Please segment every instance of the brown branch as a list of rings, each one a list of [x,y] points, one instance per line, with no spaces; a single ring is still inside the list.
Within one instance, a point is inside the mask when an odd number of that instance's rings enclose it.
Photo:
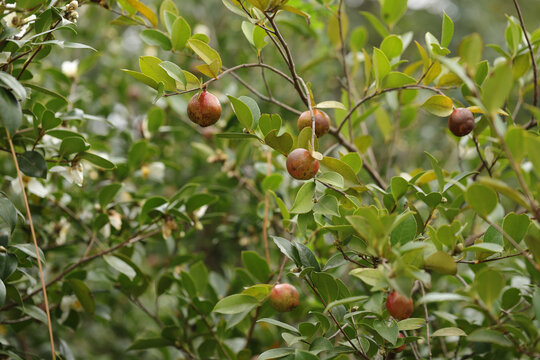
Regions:
[[[538,87],[538,74],[536,61],[534,51],[531,43],[527,33],[523,17],[517,0],[513,0],[520,22],[520,24],[522,29],[528,46],[532,64],[533,66],[534,93],[533,104],[536,107],[538,104],[538,96],[539,92]],[[526,126],[527,129],[534,126],[536,122],[533,117],[529,123]]]
[[[424,301],[423,305],[425,316],[426,330],[426,334],[428,350],[429,359],[431,360],[432,358],[432,353],[430,337],[429,315],[428,313],[427,306],[428,305]],[[419,282],[422,293],[422,296],[425,297],[425,291],[423,283],[420,280]]]
[[[44,287],[47,288],[61,280],[74,269],[79,267],[95,259],[103,256],[113,252],[119,249],[135,243],[139,241],[160,233],[162,230],[155,230],[141,235],[137,235],[128,239],[123,242],[116,245],[112,247],[95,254],[85,257],[84,257],[75,263],[69,266],[65,269],[53,279],[48,282]],[[37,289],[23,297],[22,300],[23,302],[27,300],[37,294],[43,291],[45,289]],[[12,303],[0,308],[0,312],[10,309],[18,305],[16,303]]]
[[[479,260],[470,261],[466,260],[459,260],[455,262],[457,263],[473,264],[474,265],[482,263],[497,261],[501,260],[518,256],[522,256],[525,254],[521,253],[518,253],[514,254],[504,256],[489,259]],[[525,253],[527,253],[527,250],[525,250]]]
[[[21,193],[23,198],[30,229],[38,266],[39,274],[41,285],[41,291],[43,291],[44,302],[45,306],[51,351],[52,360],[55,360],[56,356],[55,354],[54,337],[52,327],[52,323],[49,309],[49,305],[45,282],[42,266],[42,261],[40,256],[38,244],[28,200],[22,174],[20,169],[12,140],[8,130],[6,127],[7,134],[7,138],[10,148],[17,175],[21,189]]]
[[[477,138],[473,134],[472,138],[476,148],[476,150],[483,165],[486,169],[487,170],[490,177],[492,177],[492,175],[491,170],[483,156],[482,156]]]

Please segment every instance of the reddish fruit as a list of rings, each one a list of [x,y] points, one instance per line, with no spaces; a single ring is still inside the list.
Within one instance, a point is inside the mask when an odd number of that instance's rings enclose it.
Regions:
[[[276,284],[272,289],[269,296],[269,301],[271,306],[276,310],[280,312],[288,312],[292,310],[298,306],[299,300],[299,295],[295,287],[289,284]]]
[[[462,137],[470,133],[474,129],[475,125],[474,115],[469,109],[465,108],[456,108],[449,117],[448,122],[448,126],[450,130],[455,136]]]
[[[386,303],[386,307],[391,316],[398,320],[403,320],[410,317],[412,313],[414,308],[413,304],[413,300],[402,295],[399,292],[395,291],[388,296]]]
[[[406,344],[403,344],[403,345],[397,348],[394,348],[392,351],[392,352],[397,353],[402,352],[405,348]],[[404,338],[404,337],[400,332],[398,335],[398,338]]]
[[[330,117],[324,112],[317,109],[313,109],[313,112],[315,120],[315,128],[316,136],[320,137],[324,135],[329,132],[330,126]],[[312,128],[312,120],[310,111],[309,110],[302,113],[298,119],[297,124],[299,132],[306,127]]]
[[[195,123],[203,127],[206,127],[215,124],[220,118],[222,110],[220,103],[216,96],[204,90],[202,92],[193,96],[190,100],[187,107],[187,113],[190,120]]]
[[[286,165],[288,171],[290,175],[294,178],[298,180],[307,180],[313,178],[319,170],[319,161],[313,158],[308,150],[301,148],[299,148],[294,150],[287,156]]]

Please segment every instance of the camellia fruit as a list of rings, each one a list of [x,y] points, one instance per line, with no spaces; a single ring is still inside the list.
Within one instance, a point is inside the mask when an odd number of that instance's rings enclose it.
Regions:
[[[299,295],[295,287],[289,284],[276,284],[272,289],[269,296],[269,301],[271,306],[276,310],[280,312],[288,312],[292,310],[298,306],[299,300]]]
[[[303,148],[299,148],[294,150],[287,156],[286,165],[288,171],[290,175],[294,178],[298,180],[307,180],[313,178],[319,170],[319,164],[318,160],[314,159],[311,155],[309,151]]]
[[[187,113],[190,120],[195,123],[203,127],[206,127],[215,124],[220,118],[222,110],[221,105],[216,96],[204,90],[202,92],[193,96],[190,100],[187,107]]]
[[[313,109],[313,113],[315,120],[315,132],[317,137],[320,137],[324,135],[329,132],[330,126],[330,117],[324,112],[317,109]],[[298,119],[297,124],[298,129],[300,132],[303,128],[307,127],[312,128],[312,120],[310,111],[309,110],[302,113]]]
[[[469,109],[465,108],[456,108],[449,117],[448,122],[448,126],[450,130],[455,136],[462,137],[470,133],[475,127],[475,122],[473,113]]]
[[[406,344],[403,344],[403,345],[399,347],[392,350],[392,352],[397,353],[402,352],[405,348]],[[398,335],[398,338],[404,338],[404,337],[400,332]]]
[[[393,291],[388,297],[386,303],[386,307],[391,316],[398,320],[402,320],[406,319],[410,317],[414,309],[413,300],[402,295],[398,291]]]

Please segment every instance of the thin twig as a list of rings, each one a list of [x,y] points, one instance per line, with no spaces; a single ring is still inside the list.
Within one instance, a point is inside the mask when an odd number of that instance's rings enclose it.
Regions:
[[[263,238],[265,250],[266,262],[270,265],[270,258],[268,242],[268,235],[267,230],[269,222],[269,197],[270,195],[268,191],[265,192],[264,207],[263,233]],[[271,172],[271,167],[272,155],[270,149],[267,152],[267,176],[270,176]]]
[[[538,96],[539,92],[538,87],[538,74],[536,61],[534,51],[527,32],[522,14],[517,0],[513,0],[524,35],[528,46],[532,64],[533,66],[533,76],[534,92],[533,105],[535,108],[538,104]],[[526,128],[530,128],[536,124],[533,114],[531,121],[526,126]]]
[[[28,200],[22,174],[20,170],[17,158],[12,140],[8,130],[6,129],[7,133],[7,137],[16,171],[19,182],[28,220],[37,261],[41,286],[41,291],[43,291],[44,304],[45,306],[51,351],[51,355],[53,360],[56,358],[55,352],[54,339],[52,327],[52,323],[49,309],[49,305],[42,265],[38,244]]]
[[[221,350],[225,355],[228,360],[232,360],[230,355],[226,349],[225,348],[222,342],[217,336],[217,335],[208,321],[202,312],[199,311],[199,310],[194,304],[190,303],[191,308],[195,310],[194,311],[198,313],[206,327],[207,327],[210,333],[214,339],[217,343]]]
[[[466,260],[459,260],[455,262],[457,263],[461,263],[470,264],[474,265],[482,263],[497,261],[501,260],[518,256],[522,256],[525,254],[521,253],[518,253],[509,255],[489,259],[479,260],[470,261]],[[527,250],[525,250],[525,253],[527,253]]]
[[[93,260],[113,252],[119,249],[135,243],[139,241],[160,233],[161,233],[161,229],[157,229],[141,235],[136,235],[112,247],[95,254],[82,258],[75,263],[69,266],[65,269],[53,279],[48,282],[44,287],[47,288],[64,278],[68,274],[75,269]],[[33,291],[22,298],[23,302],[27,300],[37,294],[45,290],[41,288]],[[18,305],[17,303],[12,303],[7,305],[6,305],[0,309],[0,312],[10,309]]]
[[[340,40],[342,65],[345,77],[345,84],[347,93],[348,101],[348,109],[350,109],[352,105],[351,88],[351,81],[346,60],[346,45],[344,36],[343,31],[342,14],[343,0],[340,0],[338,6],[338,10],[337,14]],[[352,141],[354,138],[353,133],[352,120],[353,119],[349,118],[348,125],[349,135],[349,139]]]
[[[424,302],[423,306],[424,308],[426,327],[426,333],[427,341],[428,353],[429,359],[432,359],[432,354],[430,337],[430,333],[429,316],[427,308],[427,304]],[[425,291],[423,283],[420,280],[420,287],[422,292],[422,296],[425,297]]]
[[[526,251],[522,249],[512,237],[508,234],[497,224],[493,222],[486,217],[485,216],[481,216],[484,221],[485,221],[503,235],[503,237],[511,243],[520,253],[522,255],[527,259],[534,269],[535,269],[540,272],[540,268],[539,267],[534,261],[531,257],[529,257]]]
[[[369,360],[369,359],[366,354],[356,347],[356,346],[352,341],[352,340],[344,330],[340,323],[337,320],[333,314],[332,311],[328,311],[328,313],[333,321],[341,332],[345,337],[351,346],[355,351],[358,354],[365,360]],[[325,307],[326,309],[327,304],[314,286],[305,276],[304,279],[307,284]]]
[[[479,157],[487,171],[488,171],[489,176],[492,177],[492,175],[491,170],[483,156],[482,156],[477,138],[473,134],[472,138],[476,148],[477,154],[478,152]]]

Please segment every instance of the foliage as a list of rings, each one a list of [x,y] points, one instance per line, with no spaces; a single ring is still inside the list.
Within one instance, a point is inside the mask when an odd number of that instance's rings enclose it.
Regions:
[[[4,151],[0,250],[0,354],[8,358],[80,358],[293,359],[489,358],[506,359],[534,358],[540,355],[540,185],[540,146],[536,55],[540,41],[540,29],[527,29],[517,2],[507,17],[501,43],[489,46],[495,57],[484,55],[485,41],[477,32],[467,35],[444,13],[437,33],[419,31],[407,10],[407,0],[381,0],[354,14],[343,0],[224,0],[211,5],[224,11],[195,16],[170,0],[145,5],[138,0],[73,2],[0,1],[0,150]],[[186,118],[187,101],[202,88],[219,97],[224,112],[216,126],[201,129]],[[298,182],[287,173],[285,157],[296,148],[305,148],[321,165],[315,179]],[[268,304],[269,293],[278,282],[292,283],[300,294],[300,305],[290,313],[280,315]],[[301,112],[322,109],[333,119],[329,133],[318,138],[309,126],[298,132],[296,121]],[[474,132],[458,139],[447,128],[447,117],[458,107],[466,107],[476,115]],[[390,316],[384,302],[393,290],[414,300],[413,316],[399,321]],[[60,63],[58,56],[68,51],[78,60]],[[99,27],[105,16],[115,16],[110,24]]]

